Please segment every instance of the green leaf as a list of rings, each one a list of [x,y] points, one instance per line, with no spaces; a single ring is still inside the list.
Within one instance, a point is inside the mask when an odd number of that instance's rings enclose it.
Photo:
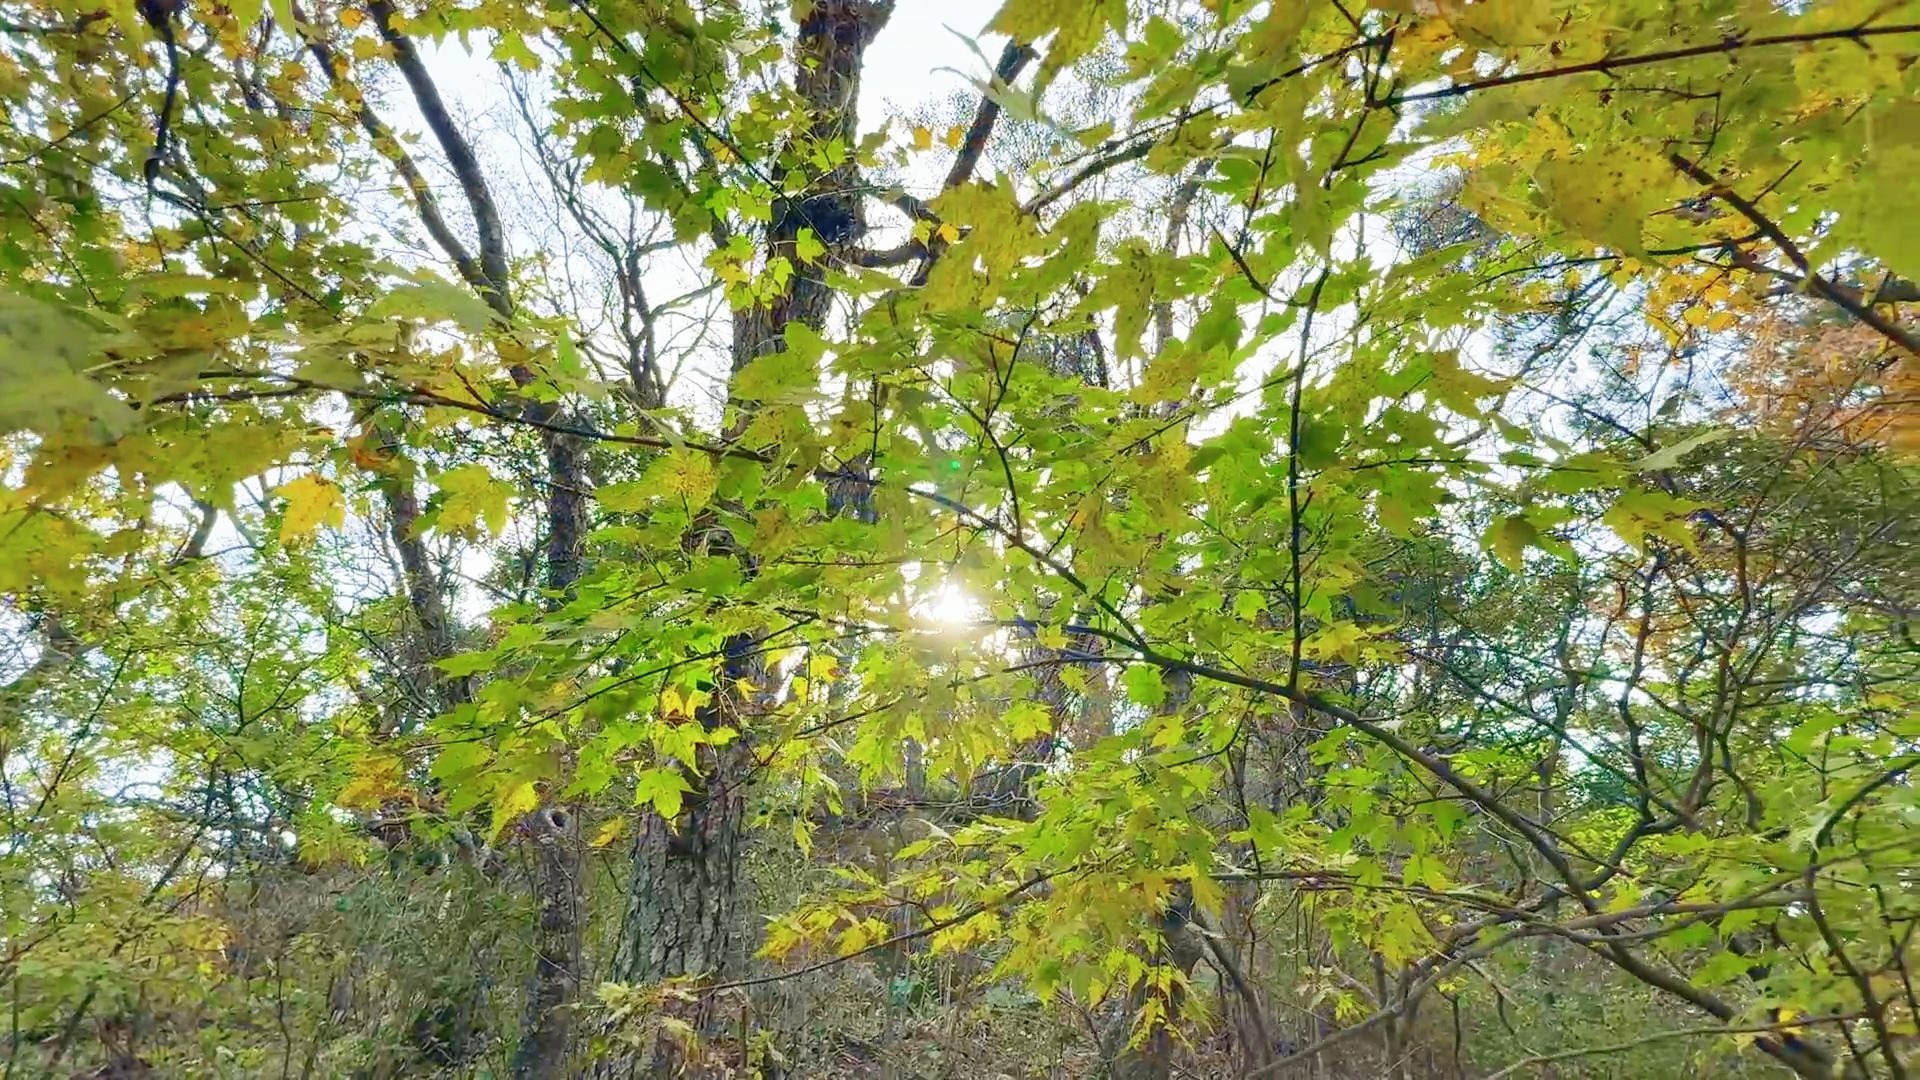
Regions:
[[[1669,469],[1678,466],[1688,454],[1693,451],[1728,438],[1732,435],[1732,430],[1724,428],[1713,428],[1698,433],[1682,441],[1663,448],[1631,464],[1632,471],[1641,472]]]
[[[1511,385],[1510,381],[1487,377],[1468,370],[1460,365],[1457,352],[1445,351],[1431,355],[1432,387],[1440,403],[1465,416],[1478,417],[1484,412],[1480,404],[1481,399],[1505,393]]]
[[[1653,192],[1668,185],[1657,182],[1669,178],[1672,170],[1658,155],[1635,146],[1609,146],[1605,151],[1550,158],[1540,164],[1533,175],[1549,211],[1577,236],[1623,254],[1644,254],[1643,230]]]
[[[1013,739],[1023,742],[1052,730],[1053,720],[1051,712],[1043,703],[1031,700],[1014,703],[1007,713],[1006,720]]]
[[[639,806],[651,805],[660,816],[669,820],[679,817],[684,805],[684,796],[693,790],[683,771],[677,767],[667,766],[644,770],[637,775],[635,784],[634,805]]]
[[[801,228],[796,235],[795,244],[795,255],[803,264],[815,265],[827,250],[812,228]]]
[[[1488,529],[1482,539],[1482,546],[1494,554],[1503,566],[1515,574],[1524,573],[1524,554],[1527,547],[1536,545],[1539,538],[1538,530],[1525,516],[1516,514],[1503,517],[1495,521]]]
[[[436,666],[452,677],[459,678],[477,674],[495,667],[499,662],[499,655],[491,650],[462,653],[436,661]]]
[[[434,483],[438,490],[439,502],[432,520],[435,527],[454,535],[472,535],[475,525],[483,521],[490,532],[497,535],[505,528],[508,518],[508,500],[514,489],[511,484],[498,478],[484,465],[474,463],[455,467],[434,477]]]
[[[1683,547],[1691,547],[1695,539],[1685,520],[1700,504],[1651,489],[1629,489],[1621,492],[1602,517],[1602,522],[1625,542],[1643,552],[1647,550],[1647,536],[1655,534]]]
[[[1263,593],[1252,590],[1242,590],[1233,596],[1232,609],[1236,617],[1249,622],[1268,609],[1268,599]]]
[[[366,312],[370,318],[381,319],[398,317],[452,322],[470,331],[479,332],[491,327],[497,319],[496,313],[471,290],[442,282],[428,282],[420,284],[397,286],[375,301]]]
[[[1150,709],[1158,708],[1166,702],[1167,692],[1161,671],[1157,666],[1149,664],[1136,664],[1128,667],[1122,677],[1122,682],[1131,701]]]
[[[100,351],[114,339],[77,312],[0,289],[0,435],[19,430],[52,431],[70,416],[95,424],[103,441],[131,430],[135,417],[126,404],[110,393],[108,387],[83,373],[92,366]]]

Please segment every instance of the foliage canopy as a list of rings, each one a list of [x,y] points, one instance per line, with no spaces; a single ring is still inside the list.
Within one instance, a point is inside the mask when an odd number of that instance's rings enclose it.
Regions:
[[[1109,1024],[1096,1056],[1117,1075],[1159,1075],[1221,1028],[1250,1076],[1379,1039],[1379,1074],[1412,1075],[1423,1002],[1462,1003],[1505,1021],[1510,986],[1597,982],[1689,1019],[1644,1034],[1810,1076],[1906,1076],[1920,1018],[1907,947],[1920,922],[1915,517],[1920,7],[1904,0],[1373,0],[1009,0],[987,23],[957,116],[860,117],[862,68],[888,44],[892,0],[654,1],[0,0],[0,593],[16,658],[0,668],[0,967],[12,1001],[7,1073],[146,1063],[169,1074],[400,1073],[425,1061],[520,1075],[765,1067],[783,1052],[764,997],[790,980],[872,963],[965,959],[970,983]],[[1571,1040],[1475,1061],[1489,1072],[1579,1058],[1619,1034],[1573,1027]],[[453,1004],[393,1019],[410,994]],[[508,1018],[469,1040],[474,1008]]]

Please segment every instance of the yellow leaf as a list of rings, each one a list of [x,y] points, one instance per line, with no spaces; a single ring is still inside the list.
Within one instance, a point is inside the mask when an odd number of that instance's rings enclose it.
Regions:
[[[490,841],[497,838],[507,824],[524,814],[536,808],[538,804],[538,794],[533,781],[524,781],[504,790],[494,806],[490,835]]]
[[[364,13],[356,8],[348,7],[341,10],[338,17],[342,26],[348,29],[354,29],[361,25],[365,18]]]
[[[649,471],[648,478],[660,493],[677,500],[684,500],[687,506],[694,509],[704,506],[716,489],[718,478],[711,459],[706,454],[688,449],[676,449],[661,456]]]
[[[1125,25],[1127,6],[1123,0],[1085,0],[1065,4],[1057,0],[1006,0],[987,29],[1006,34],[1018,41],[1038,41],[1051,35],[1053,39],[1047,50],[1044,75],[1060,69],[1095,48],[1108,29],[1119,31]]]
[[[608,821],[599,828],[589,843],[592,848],[604,848],[618,839],[624,834],[627,824],[627,819],[623,817],[616,817]]]
[[[960,233],[957,227],[950,223],[942,222],[934,233],[939,239],[949,244],[957,242],[960,238]]]
[[[317,474],[309,473],[277,488],[277,493],[288,501],[279,534],[283,543],[294,541],[311,533],[323,525],[338,527],[345,521],[345,505],[343,493],[336,485]]]
[[[1576,236],[1621,254],[1642,254],[1642,228],[1651,202],[1658,196],[1659,182],[1665,178],[1663,163],[1652,153],[1636,147],[1622,146],[1599,152],[1548,158],[1537,167],[1534,177],[1549,211]]]
[[[677,1044],[690,1050],[698,1041],[696,1031],[689,1022],[672,1016],[661,1015],[656,1018],[657,1025]]]
[[[388,797],[400,793],[401,768],[398,759],[388,756],[380,755],[360,759],[355,765],[353,778],[344,786],[335,798],[335,802],[342,807],[352,809],[377,809]]]
[[[1483,547],[1492,551],[1496,558],[1513,573],[1522,573],[1524,569],[1524,551],[1538,540],[1538,530],[1525,518],[1518,515],[1509,515],[1493,523],[1486,532],[1482,541]]]
[[[927,127],[917,127],[912,130],[913,143],[915,150],[926,150],[931,149],[933,142],[933,132]]]
[[[507,525],[508,501],[513,486],[496,478],[486,466],[477,463],[459,466],[441,474],[433,480],[443,496],[435,523],[438,529],[454,535],[474,535],[476,525],[483,522],[491,533],[498,534]]]
[[[1188,868],[1184,875],[1189,882],[1193,892],[1194,900],[1205,912],[1218,913],[1224,906],[1225,897],[1222,889],[1205,868],[1196,863]]]

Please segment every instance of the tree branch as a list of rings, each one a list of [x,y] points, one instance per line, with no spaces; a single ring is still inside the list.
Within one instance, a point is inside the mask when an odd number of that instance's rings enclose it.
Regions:
[[[1729,34],[1716,42],[1626,57],[1601,59],[1584,63],[1510,74],[1456,84],[1440,89],[1391,95],[1374,103],[1381,107],[1391,107],[1411,102],[1452,98],[1482,90],[1589,73],[1609,73],[1620,69],[1778,45],[1805,44],[1836,40],[1851,40],[1862,43],[1869,37],[1920,33],[1920,24],[1903,24],[1881,27],[1860,26],[1820,32],[1774,35],[1744,39],[1737,34]]]
[[[1853,1017],[1835,1017],[1799,1019],[1766,1025],[1742,1026],[1711,1025],[1664,1031],[1614,1043],[1530,1056],[1516,1061],[1487,1076],[1485,1080],[1500,1080],[1540,1066],[1585,1057],[1619,1054],[1657,1042],[1694,1037],[1721,1037],[1737,1034],[1758,1034],[1790,1032],[1794,1029],[1816,1024],[1847,1022]]]
[[[375,148],[399,174],[413,200],[417,214],[429,235],[453,263],[461,278],[482,295],[487,294],[490,284],[484,269],[450,227],[424,174],[394,132],[366,101],[364,95],[345,78],[333,47],[308,29],[312,25],[297,5],[292,9],[295,23],[294,33],[301,39],[331,85],[353,104],[355,118],[370,137]]]
[[[485,282],[481,295],[503,318],[512,316],[512,301],[507,291],[508,271],[502,222],[476,155],[466,137],[460,133],[410,38],[393,27],[394,8],[389,0],[369,0],[367,7],[413,95],[424,120],[441,147],[449,165],[462,188],[473,217],[478,236],[480,269]]]
[[[990,94],[983,93],[957,156],[942,185],[942,190],[951,190],[969,181],[976,170],[1002,111],[1000,103]],[[1024,68],[1037,54],[1028,44],[1010,40],[1004,48],[992,75],[994,84],[1010,86]]]
[[[942,182],[941,193],[951,191],[969,182],[977,170],[1003,109],[991,93],[983,93],[956,158]],[[934,263],[948,245],[937,238],[924,242],[911,238],[894,247],[883,250],[861,248],[848,253],[847,261],[864,268],[885,268],[905,265],[919,260],[920,264],[911,278],[912,285],[924,285]],[[991,85],[1009,86],[1037,55],[1029,45],[1009,40],[994,68]],[[887,200],[915,222],[938,220],[922,200],[904,192],[894,192]]]
[[[1864,304],[1854,292],[1816,273],[1807,258],[1790,237],[1755,205],[1698,164],[1675,152],[1670,152],[1667,159],[1679,171],[1707,188],[1709,194],[1730,206],[1744,217],[1774,244],[1799,270],[1809,291],[1828,300],[1914,356],[1920,357],[1920,338]]]
[[[1145,157],[1159,143],[1153,139],[1143,139],[1109,155],[1094,160],[1081,168],[1066,180],[1039,193],[1021,207],[1022,212],[1029,215],[1037,214],[1059,200],[1071,194],[1086,183],[1123,164]]]

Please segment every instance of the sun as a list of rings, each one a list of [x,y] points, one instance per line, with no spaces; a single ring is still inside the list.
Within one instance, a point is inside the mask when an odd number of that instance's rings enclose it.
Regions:
[[[951,628],[978,621],[982,615],[979,603],[961,587],[950,581],[942,583],[918,605],[918,614],[921,620],[931,625],[942,628]]]

